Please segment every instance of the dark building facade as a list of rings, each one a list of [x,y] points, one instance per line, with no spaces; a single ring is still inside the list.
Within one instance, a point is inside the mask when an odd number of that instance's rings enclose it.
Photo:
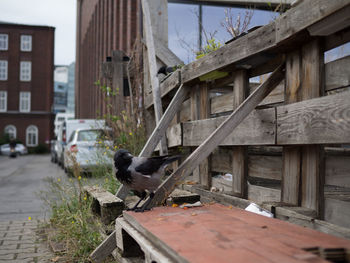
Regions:
[[[103,113],[106,109],[102,95],[94,84],[101,76],[101,64],[106,61],[106,56],[111,56],[113,50],[122,50],[126,55],[130,55],[135,40],[137,36],[141,31],[141,5],[140,0],[77,0],[77,45],[76,49],[75,100],[75,116],[78,118],[96,118],[99,113]]]
[[[35,26],[6,23],[2,22],[0,25],[0,135],[8,134],[20,140],[28,147],[34,147],[40,144],[48,143],[53,136],[53,115],[51,111],[53,100],[53,80],[54,58],[54,28],[45,26]]]

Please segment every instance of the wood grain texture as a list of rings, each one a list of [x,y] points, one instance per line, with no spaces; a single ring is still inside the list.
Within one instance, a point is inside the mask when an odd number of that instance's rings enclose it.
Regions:
[[[103,262],[116,248],[117,247],[116,238],[116,231],[113,231],[95,250],[91,253],[89,257],[92,262],[99,263]]]
[[[173,125],[167,129],[166,135],[167,137],[168,147],[172,147],[181,146],[182,144],[182,127],[181,123],[179,123],[174,125]]]
[[[275,143],[275,109],[264,109],[262,110],[255,110],[240,124],[237,127],[234,131],[224,138],[224,139],[220,144],[221,146],[226,145],[267,145]],[[198,146],[220,125],[229,117],[223,116],[225,117],[220,117],[183,123],[183,146]]]
[[[282,158],[279,156],[274,156],[254,155],[250,155],[248,158],[248,173],[249,177],[253,177],[267,179],[277,180],[281,180],[282,174]]]
[[[277,107],[277,144],[325,144],[350,143],[350,91],[341,93],[296,103],[284,106]]]
[[[144,31],[147,47],[147,51],[148,63],[149,67],[150,81],[152,89],[154,108],[156,123],[158,124],[163,114],[161,95],[159,85],[159,81],[157,77],[157,71],[158,73],[155,51],[152,26],[151,20],[152,18],[149,6],[148,0],[142,0],[142,7],[144,22]],[[163,138],[160,142],[160,151],[161,155],[167,154],[167,148],[166,143],[164,135]]]
[[[350,188],[350,156],[326,156],[325,161],[325,184],[328,185],[343,187],[346,187]]]
[[[272,188],[265,187],[256,185],[248,184],[248,199],[257,203],[260,204],[264,202],[279,202],[281,199],[281,191],[280,189]]]
[[[299,195],[300,184],[301,178],[301,149],[297,146],[294,147],[288,146],[283,147],[282,170],[281,195],[281,200],[286,203],[294,205],[298,205],[300,200]],[[285,84],[286,82],[285,93],[285,103],[293,103],[301,100],[301,77],[302,69],[301,56],[301,52],[299,49],[287,55],[286,64],[286,77]]]
[[[325,64],[325,87],[326,91],[328,91],[339,88],[350,86],[350,66],[349,68],[350,60],[350,56],[346,56],[346,57],[341,58]]]
[[[180,165],[178,169],[161,184],[156,191],[154,197],[150,203],[150,207],[160,203],[165,200],[167,196],[171,193],[178,181],[191,174],[194,168],[202,162],[232,131],[235,128],[244,120],[265,97],[280,83],[284,76],[284,65],[280,65],[259,88],[258,88],[221,124],[198,148]]]

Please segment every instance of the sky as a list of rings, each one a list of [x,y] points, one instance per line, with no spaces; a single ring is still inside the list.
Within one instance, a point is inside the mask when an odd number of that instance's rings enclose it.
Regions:
[[[75,61],[76,25],[76,0],[0,0],[0,21],[36,25],[43,25],[55,27],[55,65],[68,65]],[[182,60],[187,64],[195,59],[194,51],[197,51],[198,47],[197,43],[198,39],[198,23],[195,13],[199,6],[179,4],[168,3],[168,20],[169,48]],[[231,38],[224,28],[220,24],[225,18],[224,7],[203,6],[203,26],[208,33],[212,33],[216,31],[215,38],[222,44]],[[249,27],[267,24],[273,20],[276,15],[271,12],[255,10]],[[350,54],[350,44],[337,51],[329,52],[326,56],[327,61],[337,58],[339,53]],[[235,18],[239,14],[244,16],[244,10],[236,8],[232,9]],[[185,41],[189,46],[184,45]]]
[[[55,45],[54,60],[55,65],[68,65],[75,61],[76,17],[76,0],[0,0],[0,21],[24,24],[50,26],[55,27]]]

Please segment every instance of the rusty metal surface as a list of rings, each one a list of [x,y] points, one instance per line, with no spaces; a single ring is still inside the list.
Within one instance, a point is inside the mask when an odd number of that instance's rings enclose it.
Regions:
[[[349,252],[350,246],[350,241],[298,226],[276,219],[265,217],[232,207],[227,207],[217,204],[212,204],[197,208],[185,209],[169,207],[159,207],[144,213],[124,212],[124,218],[132,225],[143,232],[148,238],[155,239],[168,247],[190,262],[234,262],[269,262],[329,262],[313,253],[321,253],[330,249],[343,248]]]

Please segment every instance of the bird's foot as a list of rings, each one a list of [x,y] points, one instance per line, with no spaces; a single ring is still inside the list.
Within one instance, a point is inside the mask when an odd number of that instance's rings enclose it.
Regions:
[[[150,211],[151,209],[152,208],[147,208],[139,207],[141,208],[137,208],[132,211],[137,212],[138,212],[142,213],[146,211]]]

